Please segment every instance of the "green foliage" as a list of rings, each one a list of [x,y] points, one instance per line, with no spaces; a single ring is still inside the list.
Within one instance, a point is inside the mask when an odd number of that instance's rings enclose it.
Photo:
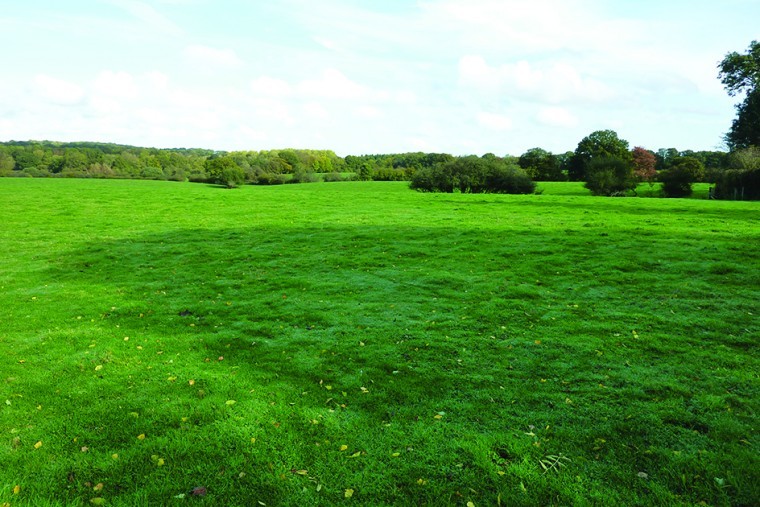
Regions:
[[[440,163],[432,167],[416,171],[411,180],[410,187],[415,190],[426,192],[443,192],[450,193],[456,190],[462,193],[513,193],[520,194],[533,193],[535,189],[535,184],[523,169],[498,158],[480,158],[476,156],[457,157],[449,162]]]
[[[604,130],[600,131],[595,131],[580,141],[569,164],[569,179],[572,181],[587,181],[586,175],[588,167],[592,160],[597,159],[619,159],[627,162],[631,161],[632,156],[628,149],[628,142],[618,138],[617,133],[611,130]]]
[[[632,163],[628,160],[615,157],[595,157],[586,165],[586,181],[584,186],[591,191],[592,195],[603,196],[624,196],[627,192],[636,188],[637,184],[637,180],[633,170]]]
[[[737,118],[733,121],[731,130],[726,136],[726,140],[732,150],[756,146],[760,146],[760,42],[752,40],[745,55],[734,52],[727,54],[719,65],[719,76],[729,95],[734,96],[741,93],[746,93],[745,101],[736,106]]]
[[[662,190],[666,197],[689,197],[692,193],[692,184],[703,180],[705,175],[704,167],[699,160],[693,157],[678,157],[672,164],[670,168],[660,174],[660,180],[663,184]]]
[[[716,183],[716,197],[724,199],[760,200],[760,148],[753,147],[732,153],[731,160],[733,169],[725,172],[721,174]]]
[[[235,188],[245,183],[246,177],[245,173],[235,162],[231,156],[219,156],[211,158],[206,161],[206,172],[210,181],[217,184],[226,186],[228,188]]]
[[[562,181],[566,178],[562,172],[561,165],[559,158],[551,153],[540,148],[531,148],[519,157],[518,163],[534,181]]]
[[[312,171],[307,171],[300,169],[293,173],[292,178],[286,182],[289,183],[313,183],[319,181],[319,179],[316,174]]]

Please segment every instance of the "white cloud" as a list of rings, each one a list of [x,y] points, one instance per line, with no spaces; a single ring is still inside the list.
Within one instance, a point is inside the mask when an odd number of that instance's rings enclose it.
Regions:
[[[480,112],[477,116],[477,120],[480,125],[493,130],[508,130],[512,128],[513,124],[511,119],[503,115],[485,112]]]
[[[367,105],[363,105],[365,106],[360,106],[354,109],[354,113],[358,116],[362,118],[369,119],[378,119],[383,117],[384,115],[383,111],[376,107]]]
[[[306,80],[298,84],[297,89],[300,94],[307,97],[316,97],[329,99],[350,100],[355,100],[370,96],[370,90],[346,77],[342,72],[332,68],[323,71],[319,78]]]
[[[292,88],[290,84],[283,80],[274,78],[267,76],[263,76],[252,81],[250,85],[251,92],[256,96],[275,97],[285,97],[292,94]]]
[[[582,76],[578,70],[569,64],[561,62],[533,64],[524,60],[497,66],[490,66],[482,56],[470,55],[461,58],[459,64],[460,84],[490,93],[496,92],[508,94],[512,97],[556,104],[586,102],[603,102],[612,99],[615,95],[612,89],[602,82],[590,77]]]
[[[202,45],[191,45],[185,48],[184,53],[186,59],[195,64],[202,65],[211,65],[219,67],[227,67],[232,68],[242,66],[243,62],[233,49],[222,49],[214,48]]]
[[[96,79],[93,85],[94,94],[101,96],[113,97],[127,99],[135,99],[138,95],[138,88],[132,75],[126,72],[103,71]]]
[[[33,88],[37,95],[44,100],[54,104],[63,105],[73,105],[79,103],[84,97],[84,91],[82,87],[74,83],[42,74],[38,74],[33,81]]]
[[[120,7],[128,12],[144,24],[161,33],[165,33],[174,36],[181,36],[184,32],[179,26],[161,13],[154,7],[143,1],[137,0],[109,0],[109,3]]]
[[[314,119],[326,119],[330,117],[329,112],[320,103],[316,102],[309,102],[303,105],[303,111],[305,114],[307,116]]]
[[[579,122],[578,120],[571,112],[564,108],[558,107],[542,107],[537,116],[539,123],[549,126],[558,127],[565,127],[570,128],[578,126]]]

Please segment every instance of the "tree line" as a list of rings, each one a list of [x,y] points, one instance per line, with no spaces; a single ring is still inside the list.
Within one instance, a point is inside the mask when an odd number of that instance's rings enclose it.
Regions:
[[[530,186],[526,181],[584,181],[593,193],[600,195],[620,195],[634,188],[640,182],[664,181],[668,195],[688,195],[691,183],[697,181],[717,182],[728,172],[755,167],[760,156],[755,148],[746,148],[732,152],[679,150],[670,148],[653,151],[638,147],[631,148],[612,130],[595,131],[580,141],[575,151],[556,154],[541,148],[533,148],[518,156],[497,156],[492,153],[476,156],[457,157],[444,153],[424,153],[374,154],[340,157],[330,150],[294,149],[226,152],[203,149],[161,149],[95,142],[66,143],[43,141],[13,141],[0,143],[0,176],[106,178],[152,179],[217,183],[232,187],[243,184],[274,184],[353,180],[410,181],[414,189],[432,191],[495,192],[506,191],[524,193]],[[501,180],[501,187],[493,185]]]

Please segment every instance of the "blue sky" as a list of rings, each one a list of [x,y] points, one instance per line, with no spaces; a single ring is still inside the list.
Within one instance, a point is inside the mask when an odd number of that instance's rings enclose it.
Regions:
[[[0,43],[4,49],[0,70],[0,140],[99,141],[161,147],[199,147],[226,150],[258,150],[291,147],[335,150],[339,155],[417,151],[477,154],[518,155],[535,146],[558,152],[573,150],[584,136],[599,129],[613,129],[634,147],[718,150],[734,116],[735,98],[728,97],[717,78],[717,64],[728,51],[745,51],[751,41],[760,38],[760,0],[635,0],[318,0],[249,1],[237,0],[108,0],[26,1],[0,0]]]

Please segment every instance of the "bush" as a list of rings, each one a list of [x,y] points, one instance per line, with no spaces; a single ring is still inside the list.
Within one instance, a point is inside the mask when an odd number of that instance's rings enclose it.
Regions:
[[[704,166],[698,159],[691,157],[680,157],[673,162],[670,169],[662,172],[660,176],[660,180],[663,184],[663,192],[666,197],[689,197],[692,193],[692,183],[703,180],[705,176]]]
[[[431,167],[419,169],[412,175],[410,187],[415,190],[426,192],[442,192],[451,193],[457,190],[463,193],[532,193],[535,189],[535,184],[523,169],[497,158],[479,158],[474,156],[456,158],[450,161],[437,164]]]
[[[313,183],[318,181],[318,178],[315,173],[311,171],[298,170],[292,174],[292,178],[285,183]]]
[[[586,170],[586,182],[584,186],[591,191],[592,195],[603,196],[624,196],[628,191],[636,189],[637,183],[636,178],[634,174],[632,164],[627,160],[615,157],[602,157],[592,159],[588,164]]]
[[[255,180],[253,182],[254,184],[267,185],[280,185],[286,183],[288,179],[286,175],[275,173],[264,172],[257,175]]]
[[[343,178],[341,174],[337,172],[331,172],[323,175],[323,181],[326,182],[338,182],[343,181]]]
[[[715,189],[716,197],[720,199],[747,200],[760,200],[760,168],[747,170],[731,170],[724,172],[718,180]]]
[[[237,165],[231,157],[227,156],[223,156],[206,160],[206,171],[211,182],[225,186],[228,188],[235,188],[245,183],[246,175],[242,168]]]

